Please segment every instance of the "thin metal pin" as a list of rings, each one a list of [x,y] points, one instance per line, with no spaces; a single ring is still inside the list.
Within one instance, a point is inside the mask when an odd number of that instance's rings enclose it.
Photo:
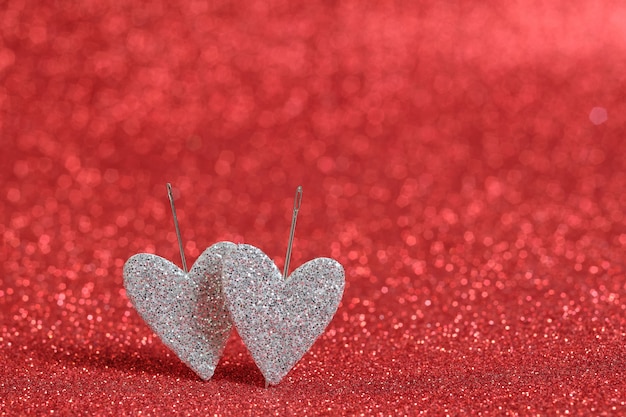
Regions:
[[[182,262],[184,272],[186,273],[188,272],[184,250],[180,230],[173,197],[172,188],[171,184],[167,182],[167,191],[170,203],[173,216],[174,224],[180,251]]]
[[[287,279],[288,275],[290,261],[293,243],[298,212],[300,208],[302,200],[303,191],[302,186],[298,186],[295,194],[293,212],[290,232],[286,255],[283,275],[284,279]]]

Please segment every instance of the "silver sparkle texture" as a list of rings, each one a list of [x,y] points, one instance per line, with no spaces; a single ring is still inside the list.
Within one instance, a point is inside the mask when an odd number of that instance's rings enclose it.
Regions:
[[[236,245],[230,242],[219,242],[206,249],[195,262],[190,271],[186,273],[173,263],[156,255],[143,253],[132,256],[124,266],[124,285],[128,297],[139,314],[157,336],[186,364],[204,380],[210,379],[220,358],[232,327],[224,301],[221,276],[223,256],[228,252],[235,249]]]
[[[322,334],[334,315],[342,297],[345,284],[345,276],[343,268],[337,261],[327,258],[317,258],[306,263],[297,269],[285,280],[275,264],[259,249],[251,245],[241,244],[224,256],[223,265],[223,290],[227,306],[234,324],[239,334],[265,378],[267,384],[277,385],[282,379],[310,348],[318,337]]]

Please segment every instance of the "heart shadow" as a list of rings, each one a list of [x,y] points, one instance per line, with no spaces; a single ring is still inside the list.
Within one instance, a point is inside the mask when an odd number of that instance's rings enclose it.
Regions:
[[[253,360],[235,328],[233,328],[224,350],[224,353],[217,366],[214,374],[213,379],[217,381],[225,381],[245,385],[260,387],[265,387],[265,379]]]
[[[218,364],[218,365],[212,379],[219,381],[226,381],[244,385],[248,385],[262,388],[265,387],[265,381],[261,373],[253,362],[239,363],[226,362]]]
[[[138,349],[126,350],[115,347],[90,348],[73,344],[68,344],[60,347],[59,352],[55,356],[59,361],[75,367],[95,368],[101,370],[108,370],[112,369],[126,373],[145,373],[151,375],[158,375],[200,381],[199,377],[164,346],[158,346],[145,349]]]

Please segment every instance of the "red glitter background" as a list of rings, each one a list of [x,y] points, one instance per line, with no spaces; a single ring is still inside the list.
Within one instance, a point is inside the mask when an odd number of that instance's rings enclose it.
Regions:
[[[0,408],[2,415],[212,415],[274,414],[278,415],[611,414],[625,411],[626,325],[626,173],[624,133],[626,109],[626,4],[619,1],[481,1],[311,2],[265,1],[238,3],[199,0],[134,2],[9,0],[0,4],[0,262]],[[146,250],[180,263],[164,183],[174,183],[183,238],[189,262],[215,241],[228,240],[256,245],[283,266],[295,186],[305,187],[291,266],[326,255],[344,264],[347,282],[343,302],[328,329],[279,386],[264,389],[262,377],[235,332],[211,382],[202,382],[157,339],[130,306],[122,285],[122,265],[132,255]]]

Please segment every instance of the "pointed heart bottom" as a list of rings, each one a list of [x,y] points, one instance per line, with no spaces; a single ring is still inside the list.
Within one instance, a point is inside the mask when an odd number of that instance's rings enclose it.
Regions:
[[[168,260],[151,254],[137,254],[130,258],[124,266],[124,284],[127,295],[142,318],[159,338],[186,364],[204,380],[211,378],[224,348],[232,327],[223,297],[221,279],[222,257],[237,246],[230,242],[219,242],[206,249],[196,261],[190,271],[186,273]]]
[[[237,249],[228,253],[224,258],[222,274],[225,300],[235,326],[257,365],[269,384],[277,384],[312,346],[315,341],[323,332],[335,313],[343,293],[345,282],[344,270],[337,261],[327,258],[318,258],[310,261],[298,268],[285,280],[273,262],[258,248],[248,245],[237,245]]]

